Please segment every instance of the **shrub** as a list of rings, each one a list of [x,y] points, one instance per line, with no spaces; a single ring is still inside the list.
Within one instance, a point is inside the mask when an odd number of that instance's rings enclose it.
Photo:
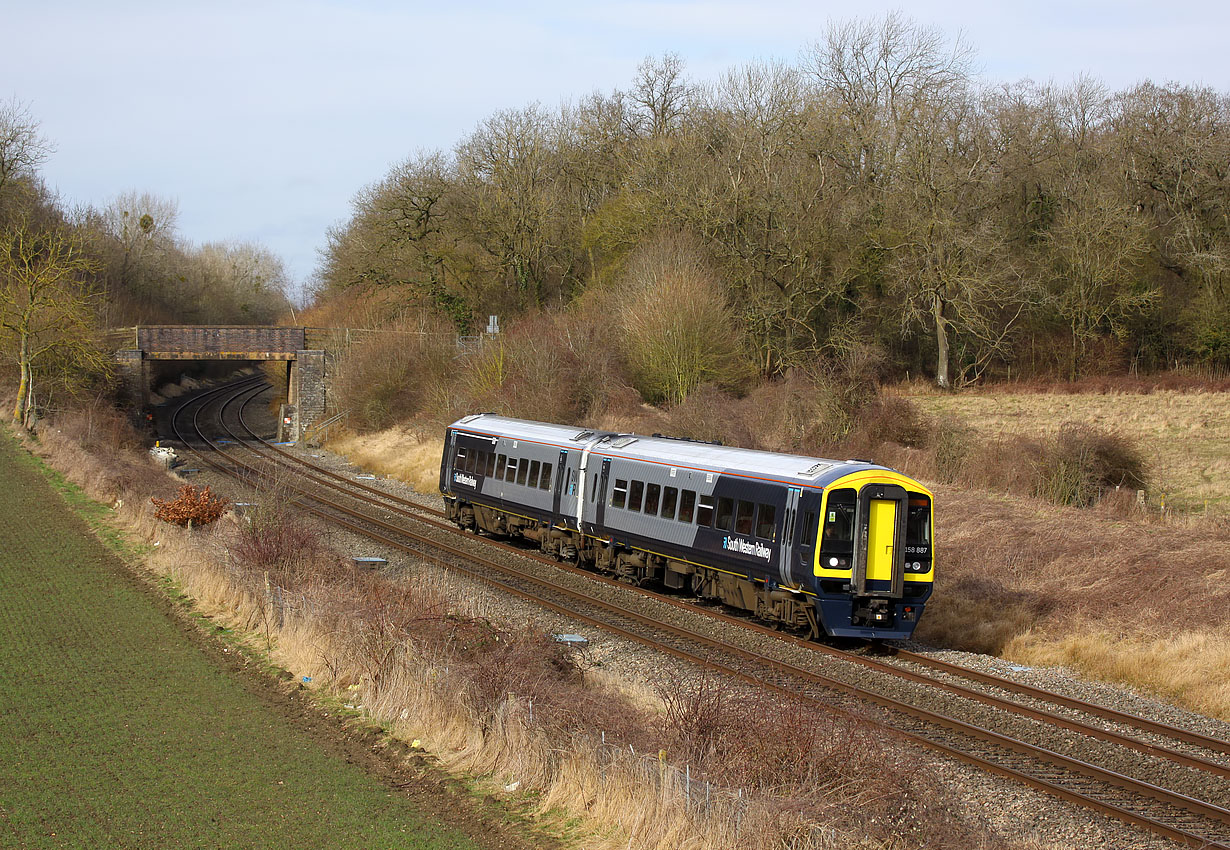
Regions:
[[[858,427],[871,445],[887,442],[911,448],[922,448],[928,443],[928,425],[917,405],[905,397],[889,394],[879,394],[868,403],[857,413]]]
[[[938,421],[935,425],[930,440],[934,454],[935,476],[941,483],[955,483],[963,477],[967,461],[977,436],[973,429],[957,418],[948,417]]]
[[[203,489],[186,483],[180,488],[176,497],[170,500],[162,500],[152,496],[151,501],[155,506],[155,518],[167,522],[182,526],[206,525],[215,521],[228,509],[230,503],[225,499],[214,495],[207,484]]]
[[[372,334],[344,349],[337,366],[337,373],[333,383],[335,394],[341,406],[350,411],[350,424],[361,430],[379,430],[417,413],[427,405],[437,385],[451,380],[455,367],[456,348],[454,335],[450,327],[438,317],[426,313],[406,317],[389,328]]]
[[[728,303],[725,288],[703,259],[701,249],[692,239],[680,234],[665,234],[646,246],[633,258],[622,285],[625,293],[618,319],[622,331],[621,342],[636,387],[648,402],[680,403],[701,384],[713,383],[726,388],[740,388],[752,373],[744,350],[740,325]]]
[[[328,551],[319,532],[298,513],[289,506],[290,494],[275,489],[268,492],[258,506],[248,512],[228,548],[237,563],[251,570],[275,572],[286,577],[283,581],[300,574]]]
[[[1125,487],[1131,490],[1144,489],[1146,484],[1145,462],[1138,448],[1121,434],[1082,423],[1065,423],[1046,445],[1037,467],[1035,494],[1054,503],[1086,507],[1095,503],[1106,490]]]

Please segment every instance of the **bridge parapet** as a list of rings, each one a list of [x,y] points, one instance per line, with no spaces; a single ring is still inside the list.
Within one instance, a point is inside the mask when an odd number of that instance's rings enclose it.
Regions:
[[[294,360],[296,352],[305,349],[306,328],[300,327],[259,326],[149,326],[136,328],[136,346],[149,359]]]

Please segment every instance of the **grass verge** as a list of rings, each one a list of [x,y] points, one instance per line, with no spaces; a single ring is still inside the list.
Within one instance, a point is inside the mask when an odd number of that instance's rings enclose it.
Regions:
[[[132,554],[132,548],[106,520],[107,510],[53,472],[43,471],[4,434],[0,438],[0,567],[0,694],[0,845],[26,847],[112,846],[117,847],[319,846],[354,847],[468,848],[477,846],[462,835],[432,826],[411,800],[353,766],[331,756],[205,654],[127,573],[114,551]],[[92,535],[82,520],[105,535],[106,546]],[[70,504],[54,497],[45,476]]]

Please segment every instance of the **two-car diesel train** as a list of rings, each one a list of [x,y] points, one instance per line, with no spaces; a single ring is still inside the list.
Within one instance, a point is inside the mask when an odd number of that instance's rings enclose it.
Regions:
[[[752,612],[753,616],[819,635],[901,640],[910,636],[933,589],[932,494],[918,482],[893,470],[867,462],[830,460],[741,449],[662,436],[645,437],[477,414],[464,417],[447,428],[440,483],[448,515],[460,528],[536,540],[543,552],[638,584],[654,582]]]

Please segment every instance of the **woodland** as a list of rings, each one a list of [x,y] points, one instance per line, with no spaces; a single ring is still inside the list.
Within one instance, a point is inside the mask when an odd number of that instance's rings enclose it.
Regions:
[[[643,318],[697,298],[708,303],[698,336],[742,352],[723,379],[734,384],[740,367],[769,379],[812,361],[871,348],[893,376],[926,376],[943,387],[1031,376],[1059,378],[1183,369],[1223,371],[1230,363],[1230,176],[1230,97],[1207,87],[1146,81],[1114,92],[1089,75],[1065,83],[989,82],[979,77],[972,47],[896,13],[882,19],[834,24],[792,62],[772,61],[733,68],[718,80],[694,81],[677,54],[645,59],[627,89],[593,93],[553,109],[536,103],[491,114],[451,150],[416,153],[356,195],[352,216],[330,233],[314,293],[322,320],[375,298],[387,316],[431,310],[459,333],[477,333],[493,313],[509,319],[598,303],[615,319],[628,299],[637,300]]]

